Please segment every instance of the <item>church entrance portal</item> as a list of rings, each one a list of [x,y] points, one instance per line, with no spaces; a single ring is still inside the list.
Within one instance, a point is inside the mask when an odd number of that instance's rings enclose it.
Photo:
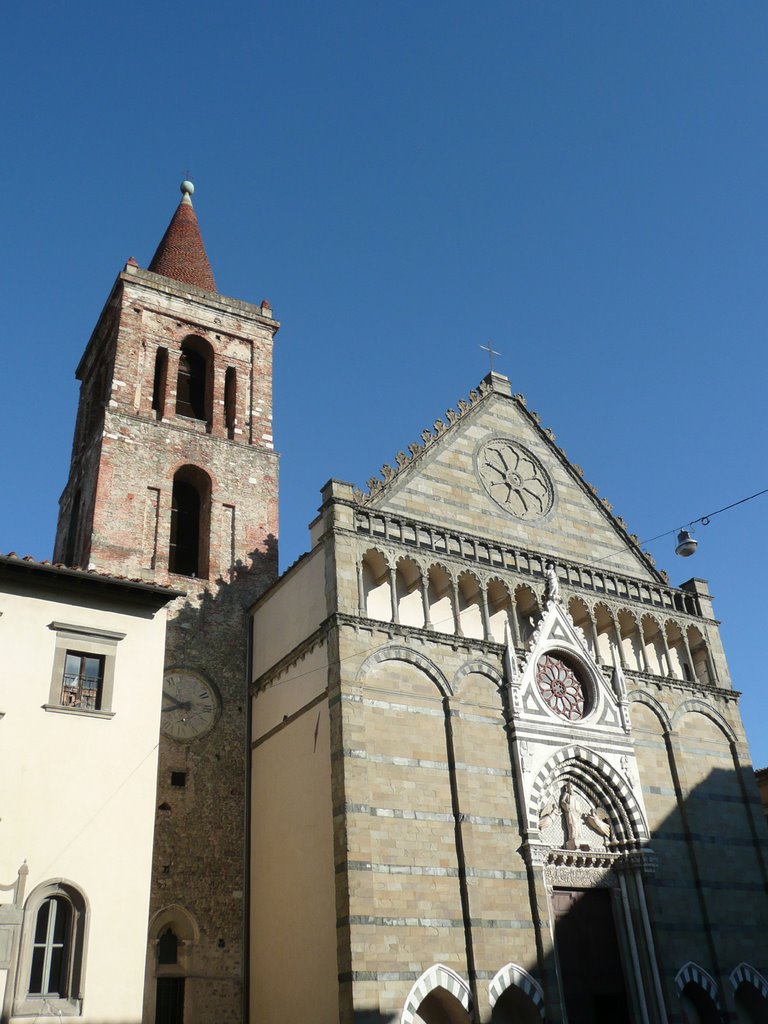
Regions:
[[[555,943],[567,1016],[569,1024],[614,1024],[631,1021],[609,889],[574,890],[555,889],[551,895],[555,919]]]

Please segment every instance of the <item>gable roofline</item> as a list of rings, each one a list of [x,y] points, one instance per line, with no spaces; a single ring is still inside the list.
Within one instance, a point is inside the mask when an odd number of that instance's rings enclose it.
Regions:
[[[564,450],[555,443],[556,434],[549,428],[542,427],[540,418],[536,412],[529,409],[524,394],[512,394],[509,378],[492,370],[481,381],[477,388],[469,391],[468,400],[460,399],[456,408],[450,407],[445,412],[446,423],[439,416],[430,428],[426,428],[420,435],[421,441],[408,445],[408,455],[402,449],[395,454],[395,467],[385,462],[380,471],[382,479],[373,475],[367,482],[368,492],[356,488],[353,493],[356,502],[364,506],[376,503],[404,473],[412,468],[434,444],[438,439],[452,432],[458,423],[494,394],[513,402],[570,475],[574,478],[608,522],[622,542],[635,554],[657,582],[669,586],[668,573],[658,569],[652,556],[641,548],[639,536],[630,533],[624,518],[613,514],[613,507],[607,499],[600,496],[597,488],[586,480],[581,466],[570,461]]]

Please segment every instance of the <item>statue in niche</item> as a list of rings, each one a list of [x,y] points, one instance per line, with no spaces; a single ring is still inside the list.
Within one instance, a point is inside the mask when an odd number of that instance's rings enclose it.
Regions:
[[[548,562],[545,567],[546,597],[548,602],[556,602],[560,600],[560,583],[554,563]]]
[[[571,782],[566,782],[562,790],[559,804],[563,817],[565,840],[564,849],[569,850],[577,850],[578,820],[577,816],[573,803],[573,792]]]

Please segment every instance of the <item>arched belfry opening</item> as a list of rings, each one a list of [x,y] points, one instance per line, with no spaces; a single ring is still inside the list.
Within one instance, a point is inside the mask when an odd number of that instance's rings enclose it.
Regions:
[[[181,343],[177,382],[176,414],[203,421],[211,421],[211,392],[213,361],[213,353],[207,342],[196,336],[189,336]]]
[[[208,578],[209,562],[210,511],[211,485],[210,477],[198,467],[187,465],[176,471],[173,480],[170,539],[168,562],[170,572],[188,577]]]

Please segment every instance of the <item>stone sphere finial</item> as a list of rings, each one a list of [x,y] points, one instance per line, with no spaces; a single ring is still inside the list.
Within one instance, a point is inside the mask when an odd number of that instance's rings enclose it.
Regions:
[[[180,190],[183,195],[187,195],[191,196],[195,190],[193,183],[190,181],[185,179],[180,186]]]

